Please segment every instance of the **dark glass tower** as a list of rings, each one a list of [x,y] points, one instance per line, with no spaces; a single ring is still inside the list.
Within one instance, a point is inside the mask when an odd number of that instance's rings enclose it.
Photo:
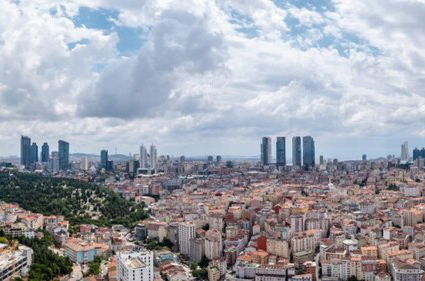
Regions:
[[[69,169],[69,143],[65,141],[61,140],[59,140],[58,143],[59,162],[59,170],[65,171]]]
[[[276,144],[276,164],[278,167],[282,167],[286,166],[286,138],[284,137],[277,137]]]
[[[27,169],[30,167],[31,161],[31,140],[30,138],[25,136],[21,136],[21,157],[20,162],[21,160],[21,165],[25,166],[26,170]]]
[[[50,162],[49,161],[49,145],[45,142],[44,144],[43,142],[41,153],[41,162],[46,163]]]
[[[269,165],[271,162],[271,138],[269,137],[264,137],[262,138],[261,149],[261,161],[263,165]]]
[[[34,141],[31,146],[31,163],[37,163],[38,161],[38,147],[36,143]]]
[[[292,165],[294,166],[301,167],[301,137],[298,136],[294,136],[292,139]]]
[[[310,136],[306,136],[304,137],[303,138],[303,167],[306,169],[313,168],[315,165],[315,147],[313,138]]]
[[[108,161],[108,152],[107,150],[103,150],[101,151],[100,160],[101,168],[107,169]]]

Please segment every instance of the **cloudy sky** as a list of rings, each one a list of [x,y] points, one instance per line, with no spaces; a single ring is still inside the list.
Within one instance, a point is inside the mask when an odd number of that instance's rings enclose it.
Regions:
[[[373,157],[400,153],[400,143],[406,140],[413,146],[425,146],[425,0],[119,0],[0,0],[0,151],[0,155],[19,155],[19,135],[29,135],[38,143],[48,141],[55,150],[59,137],[71,142],[71,152],[97,152],[104,148],[126,154],[137,151],[140,144],[156,143],[160,154],[181,155],[221,154],[226,155],[258,155],[261,135],[274,136],[312,135],[315,139],[317,154],[344,159],[359,159],[364,152]],[[287,150],[290,155],[290,146],[287,140]]]

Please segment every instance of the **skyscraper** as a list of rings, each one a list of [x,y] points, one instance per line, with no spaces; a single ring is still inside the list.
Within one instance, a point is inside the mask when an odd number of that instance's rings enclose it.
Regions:
[[[367,156],[368,155],[364,154],[362,156],[362,161],[367,161]]]
[[[69,143],[65,141],[59,139],[58,144],[59,163],[59,170],[65,171],[69,169]]]
[[[21,160],[21,165],[25,166],[26,169],[28,169],[31,163],[31,140],[29,137],[25,136],[21,136],[21,155],[20,162]]]
[[[400,160],[404,162],[408,162],[409,160],[409,152],[408,143],[407,141],[405,142],[401,145],[401,155]]]
[[[313,138],[310,136],[306,136],[304,137],[303,138],[303,165],[305,169],[313,168],[315,165],[315,147]]]
[[[271,162],[271,142],[271,138],[269,137],[264,137],[262,138],[261,149],[261,161],[263,165],[269,165]]]
[[[417,148],[416,147],[413,151],[413,159],[414,161],[419,158],[421,157],[421,150],[420,150]]]
[[[292,165],[297,167],[301,167],[301,137],[297,136],[294,136],[292,139]]]
[[[147,168],[147,151],[146,147],[142,144],[140,147],[140,168]]]
[[[56,151],[52,151],[51,154],[51,156],[49,160],[49,170],[52,172],[58,172],[59,170],[59,153]]]
[[[45,141],[45,144],[44,142],[42,146],[41,157],[41,162],[46,163],[50,162],[49,161],[49,146]]]
[[[101,150],[100,160],[101,168],[106,169],[108,164],[108,151],[106,150]]]
[[[284,137],[277,137],[276,144],[276,164],[278,167],[282,167],[286,166],[286,138]]]
[[[36,143],[34,141],[31,146],[31,163],[34,164],[32,163],[37,163],[38,161],[38,147]]]
[[[156,169],[157,163],[157,151],[156,147],[152,144],[150,147],[150,168],[152,169]]]

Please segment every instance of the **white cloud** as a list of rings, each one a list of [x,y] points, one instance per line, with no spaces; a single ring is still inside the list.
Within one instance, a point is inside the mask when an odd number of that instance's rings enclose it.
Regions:
[[[159,142],[170,150],[179,148],[176,140],[188,147],[181,151],[202,151],[204,145],[227,154],[256,154],[258,137],[262,135],[310,134],[325,139],[330,136],[414,138],[418,142],[425,129],[424,88],[425,50],[424,25],[420,24],[425,16],[425,3],[418,0],[334,1],[335,10],[322,14],[307,7],[284,9],[267,0],[245,1],[122,1],[100,0],[92,1],[74,0],[62,5],[60,1],[0,1],[0,9],[11,16],[0,18],[0,135],[10,135],[4,142],[15,143],[19,133],[52,139],[64,136],[77,143],[86,142],[91,149],[110,143],[124,143],[128,148],[144,140]],[[147,32],[146,41],[136,55],[121,58],[115,48],[119,39],[116,33],[75,26],[69,16],[76,15],[80,6],[117,10],[119,25],[142,28]],[[284,19],[290,15],[299,19],[306,35],[302,38],[292,32]],[[325,35],[335,37],[335,42],[324,47],[317,44]],[[225,136],[242,146],[225,145]],[[55,7],[59,12],[54,15],[48,11]],[[217,147],[208,146],[215,138]],[[77,44],[70,49],[68,44]]]

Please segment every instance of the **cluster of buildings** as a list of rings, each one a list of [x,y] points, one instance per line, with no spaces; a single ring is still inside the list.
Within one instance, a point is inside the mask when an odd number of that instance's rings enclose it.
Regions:
[[[86,264],[98,256],[109,256],[109,280],[131,281],[146,280],[194,280],[203,274],[203,278],[212,281],[226,280],[241,281],[343,281],[354,280],[377,281],[403,280],[422,281],[425,277],[425,173],[422,155],[414,151],[413,163],[410,157],[407,143],[403,143],[401,157],[390,156],[370,161],[364,154],[361,161],[339,161],[335,159],[324,161],[323,156],[316,165],[314,141],[311,137],[292,137],[293,166],[286,165],[286,137],[278,137],[276,141],[276,165],[271,165],[271,138],[264,137],[261,146],[261,161],[222,161],[221,157],[210,156],[204,160],[173,159],[157,155],[156,148],[151,146],[149,151],[142,145],[139,157],[124,163],[117,163],[111,171],[107,151],[101,151],[100,167],[112,172],[104,185],[128,200],[144,204],[151,217],[140,222],[132,229],[117,225],[110,227],[100,227],[92,225],[80,225],[77,232],[71,235],[68,230],[69,224],[62,216],[45,216],[28,212],[13,204],[0,204],[0,224],[6,233],[13,236],[35,237],[40,229],[48,230],[60,245],[62,253],[78,264]],[[82,178],[78,175],[66,174],[70,177]],[[157,246],[145,249],[151,244],[168,246]],[[134,172],[134,177],[125,176]]]
[[[58,151],[53,151],[49,155],[49,146],[46,142],[42,144],[40,155],[39,152],[38,146],[36,142],[31,142],[31,138],[26,136],[21,136],[21,148],[20,163],[25,169],[30,170],[35,170],[43,167],[52,172],[65,171],[69,169],[69,143],[65,141],[61,140],[58,141]]]
[[[310,136],[306,136],[302,137],[302,143],[300,136],[294,136],[292,139],[292,167],[302,167],[305,169],[309,169],[314,168],[315,164],[315,146],[314,139]],[[260,148],[261,154],[261,163],[264,165],[272,165],[272,141],[271,137],[263,137]],[[286,137],[277,137],[276,142],[276,167],[285,167],[287,162],[286,159]]]

